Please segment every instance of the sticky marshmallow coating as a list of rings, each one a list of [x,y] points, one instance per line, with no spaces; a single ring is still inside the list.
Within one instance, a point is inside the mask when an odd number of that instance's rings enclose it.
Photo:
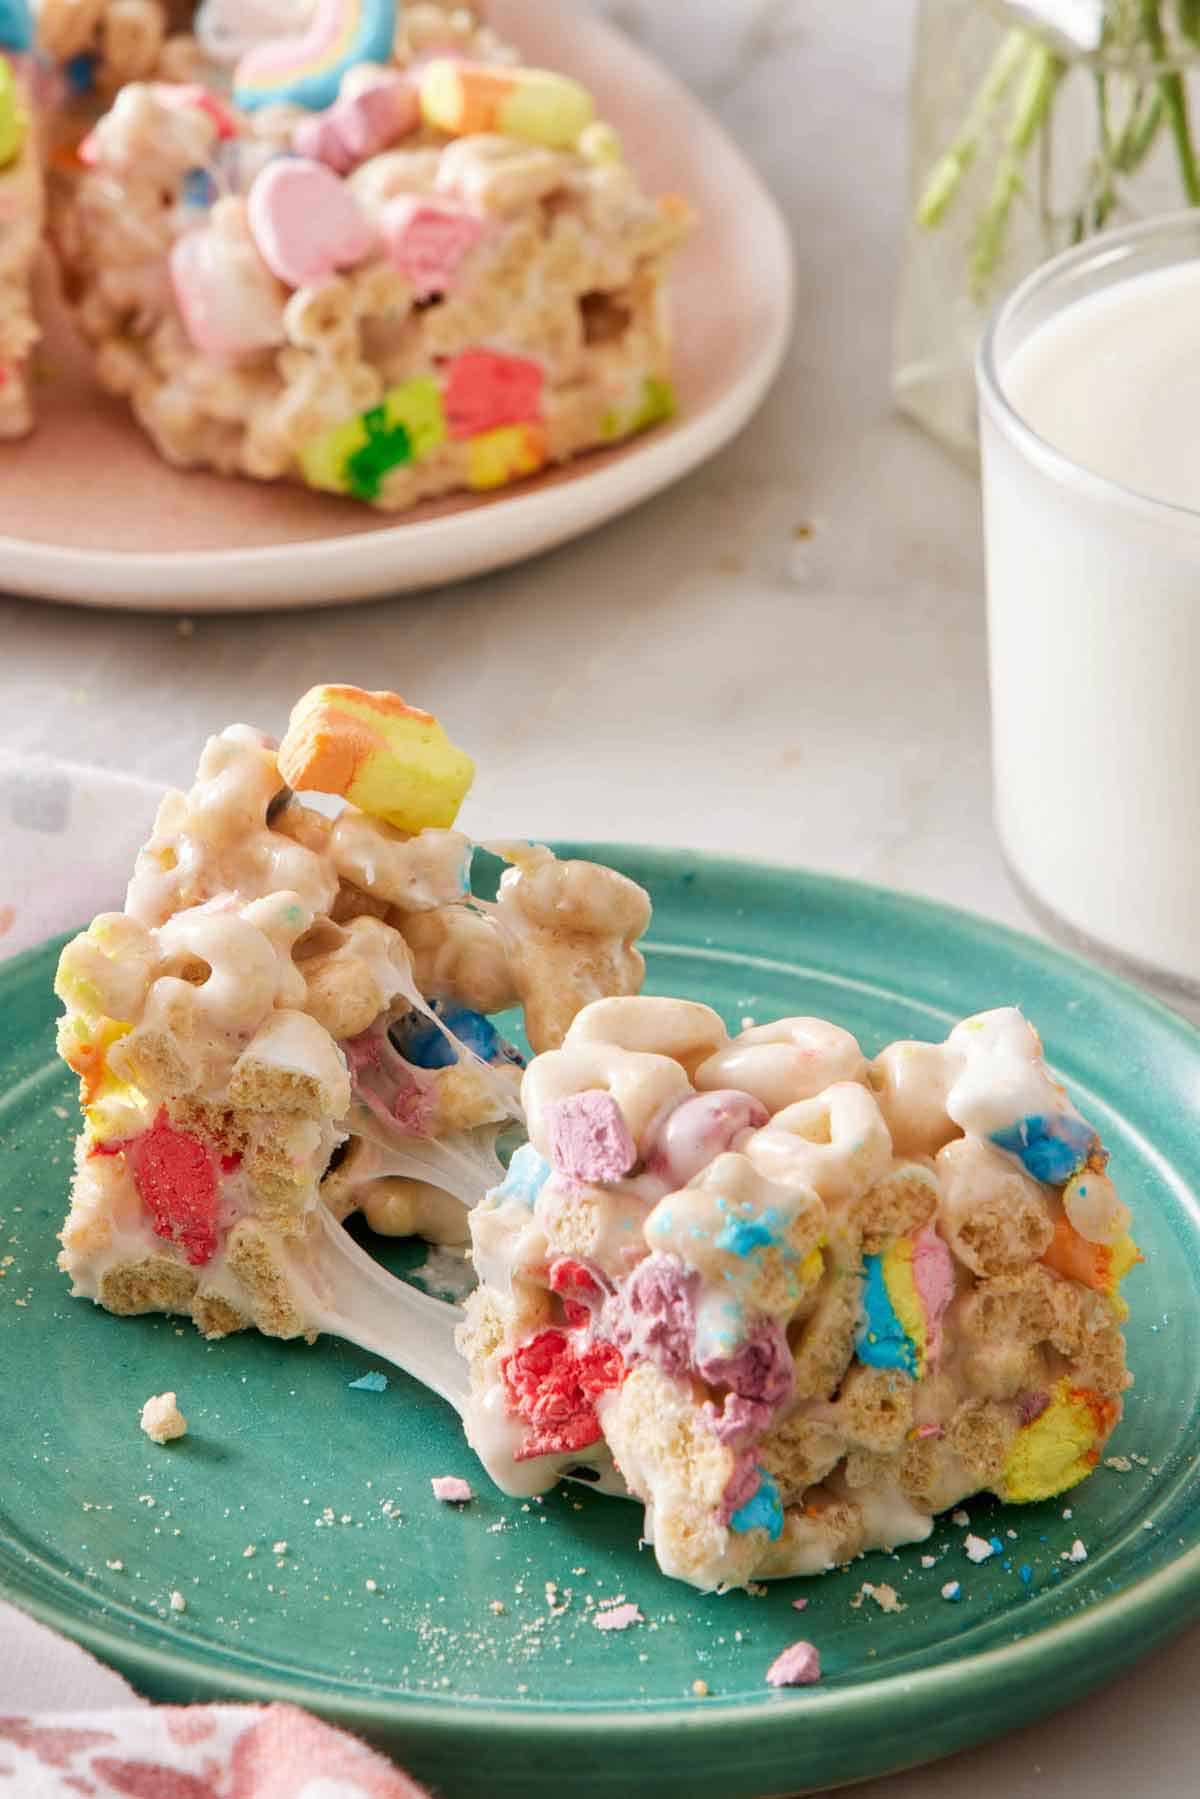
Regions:
[[[658,423],[673,411],[665,282],[668,259],[690,229],[684,202],[646,197],[610,131],[581,121],[538,142],[541,103],[450,113],[422,104],[431,68],[476,69],[518,92],[530,72],[462,7],[404,7],[390,61],[358,62],[343,74],[334,102],[314,112],[282,93],[242,111],[208,78],[164,79],[160,66],[123,86],[80,146],[83,169],[54,206],[54,234],[82,333],[94,349],[98,380],[124,398],[167,461],[265,480],[290,479],[394,512],[457,490],[489,491]]]
[[[1120,1416],[1126,1373],[1119,1282],[1138,1257],[1097,1136],[1046,1068],[1037,1034],[1014,1007],[964,1020],[942,1044],[894,1044],[869,1063],[850,1034],[816,1019],[788,1019],[729,1038],[715,1013],[691,1003],[629,996],[602,1001],[578,1013],[558,1050],[536,1057],[522,1080],[530,1142],[469,1221],[480,1282],[458,1336],[472,1376],[467,1435],[493,1478],[508,1493],[537,1493],[578,1467],[609,1483],[619,1477],[646,1508],[644,1530],[664,1571],[704,1590],[826,1570],[865,1551],[925,1540],[937,1514],[984,1488],[1011,1502],[1047,1499],[1087,1476]]]
[[[585,1001],[641,980],[633,937],[650,913],[644,893],[616,872],[515,845],[543,883],[552,876],[559,907],[553,927],[540,914],[519,867],[494,906],[470,898],[468,837],[442,827],[403,832],[347,804],[333,820],[308,805],[284,784],[273,739],[239,724],[208,740],[190,791],[167,793],[132,875],[123,912],[102,914],[61,953],[59,1051],[79,1077],[84,1118],[60,1262],[75,1291],[118,1313],[183,1312],[213,1338],[250,1325],[282,1337],[310,1334],[326,1231],[318,1210],[342,1220],[357,1209],[377,1231],[464,1242],[467,1209],[502,1178],[496,1135],[520,1119],[520,1057],[484,1011],[523,1005],[534,1044],[545,1049]]]

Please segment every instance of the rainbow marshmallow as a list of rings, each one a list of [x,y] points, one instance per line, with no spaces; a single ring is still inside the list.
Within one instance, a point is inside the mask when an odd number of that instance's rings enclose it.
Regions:
[[[556,72],[534,68],[505,68],[441,58],[430,62],[421,75],[420,98],[422,116],[427,124],[453,137],[496,132],[554,149],[572,149],[592,122],[596,113],[591,95],[578,82]]]
[[[856,1342],[857,1359],[871,1367],[900,1370],[919,1380],[936,1361],[940,1352],[942,1319],[956,1289],[953,1262],[948,1247],[934,1229],[926,1228],[915,1237],[896,1239],[883,1253],[864,1256],[865,1279],[863,1292],[864,1320]]]
[[[236,105],[247,112],[277,102],[289,102],[318,112],[336,102],[344,74],[363,62],[387,63],[391,56],[396,25],[396,0],[319,0],[308,30],[300,37],[271,41],[249,50],[238,63],[234,76],[233,95]]]
[[[474,762],[451,742],[437,719],[390,693],[368,692],[349,685],[314,686],[295,706],[277,756],[279,773],[294,791],[315,791],[341,795],[363,811],[405,832],[451,827],[474,777]]]

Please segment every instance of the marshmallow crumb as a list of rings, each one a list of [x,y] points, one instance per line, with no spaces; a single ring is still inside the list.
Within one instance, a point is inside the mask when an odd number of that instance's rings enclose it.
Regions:
[[[951,1513],[951,1522],[956,1526],[962,1528],[968,1527],[970,1523],[970,1517],[968,1512],[960,1507]]]
[[[1076,1538],[1072,1544],[1070,1550],[1066,1554],[1066,1558],[1070,1563],[1078,1564],[1087,1560],[1089,1554],[1081,1539]]]
[[[958,1601],[961,1597],[961,1587],[959,1581],[953,1580],[944,1584],[940,1589],[943,1600],[950,1601]]]
[[[176,1613],[182,1613],[186,1611],[186,1600],[183,1594],[178,1590],[174,1590],[170,1593],[169,1602],[171,1610]]]
[[[108,1570],[117,1572],[124,1571],[124,1564],[122,1560],[118,1559],[110,1559],[105,1562]]]
[[[968,1559],[973,1563],[978,1564],[985,1562],[994,1554],[993,1546],[987,1540],[975,1535],[968,1535],[963,1546]]]
[[[603,1631],[624,1630],[634,1624],[644,1622],[643,1616],[636,1603],[626,1602],[598,1612],[593,1615],[592,1621],[595,1627]]]
[[[819,1653],[812,1643],[801,1640],[789,1646],[778,1656],[768,1669],[766,1676],[767,1683],[773,1686],[796,1686],[813,1684],[819,1681],[821,1672]]]
[[[892,1586],[886,1583],[875,1584],[867,1582],[862,1584],[857,1594],[850,1600],[852,1609],[858,1609],[866,1598],[870,1598],[884,1613],[898,1613],[907,1609]]]
[[[140,1428],[155,1444],[164,1445],[169,1441],[184,1436],[188,1429],[187,1421],[179,1409],[175,1392],[169,1391],[149,1398],[144,1404],[140,1416]]]
[[[286,1555],[289,1546],[287,1540],[279,1540],[272,1545],[273,1553],[277,1555]]]
[[[936,1566],[937,1560],[937,1556],[926,1554],[920,1556],[920,1564],[923,1569],[931,1569]]]
[[[473,1490],[467,1481],[459,1477],[447,1475],[431,1478],[431,1486],[435,1498],[444,1503],[455,1504],[465,1504],[474,1498]]]
[[[701,1698],[709,1696],[709,1688],[707,1682],[701,1679],[697,1679],[692,1682],[691,1690],[694,1695]]]

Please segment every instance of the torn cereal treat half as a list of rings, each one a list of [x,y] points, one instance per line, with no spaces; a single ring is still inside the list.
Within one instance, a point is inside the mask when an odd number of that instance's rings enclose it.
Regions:
[[[392,0],[319,0],[301,37],[274,37],[246,48],[233,72],[231,95],[199,81],[127,83],[79,149],[85,172],[56,213],[55,232],[80,330],[94,347],[99,380],[123,396],[168,461],[271,480],[284,478],[394,511],[452,491],[488,491],[653,425],[673,410],[665,279],[670,254],[688,233],[688,208],[677,198],[648,199],[588,92],[569,76],[525,66],[465,9],[415,6],[398,15]],[[236,17],[209,19],[203,41],[238,43]]]
[[[580,1470],[637,1496],[662,1570],[704,1589],[825,1570],[862,1552],[926,1539],[935,1515],[982,1489],[1015,1502],[1047,1499],[1085,1478],[1118,1420],[1127,1384],[1119,1281],[1139,1257],[1097,1136],[1047,1070],[1036,1031],[1011,1007],[964,1020],[942,1044],[895,1043],[869,1064],[850,1033],[815,1018],[789,1018],[728,1037],[718,1014],[695,1002],[611,996],[579,1011],[559,1048],[535,1057],[521,1083],[530,1141],[469,1221],[480,1286],[469,1299],[458,1342],[469,1363],[468,1439],[505,1492],[533,1494]]]
[[[535,1050],[558,1045],[576,1011],[601,995],[636,992],[644,967],[635,943],[650,918],[646,894],[615,871],[518,845],[492,905],[469,894],[470,841],[453,826],[474,769],[432,716],[389,694],[327,685],[300,700],[282,744],[239,724],[208,741],[191,791],[166,794],[119,913],[104,913],[63,951],[55,987],[64,1004],[59,1051],[80,1077],[84,1119],[60,1261],[76,1291],[118,1313],[187,1312],[209,1337],[250,1325],[283,1337],[351,1327],[357,1298],[378,1322],[397,1295],[419,1311],[422,1298],[374,1267],[335,1222],[360,1209],[376,1231],[464,1242],[468,1208],[501,1178],[496,1136],[520,1118],[520,1058],[489,1015],[520,1006]],[[329,795],[319,811],[297,795]]]
[[[23,436],[34,424],[30,356],[40,336],[35,312],[33,278],[42,234],[44,209],[42,165],[38,138],[34,128],[32,85],[32,21],[25,0],[0,0],[0,440]]]

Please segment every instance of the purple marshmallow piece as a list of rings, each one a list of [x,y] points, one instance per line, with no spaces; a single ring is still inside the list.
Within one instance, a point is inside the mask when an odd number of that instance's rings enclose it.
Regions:
[[[607,1092],[594,1088],[555,1103],[549,1114],[550,1160],[557,1171],[572,1181],[583,1184],[603,1184],[618,1181],[633,1168],[637,1160],[637,1149],[619,1106]]]
[[[601,1336],[616,1343],[626,1360],[652,1360],[669,1375],[682,1379],[691,1371],[694,1336],[694,1299],[699,1277],[675,1257],[656,1252],[640,1262],[605,1306],[600,1327]]]

